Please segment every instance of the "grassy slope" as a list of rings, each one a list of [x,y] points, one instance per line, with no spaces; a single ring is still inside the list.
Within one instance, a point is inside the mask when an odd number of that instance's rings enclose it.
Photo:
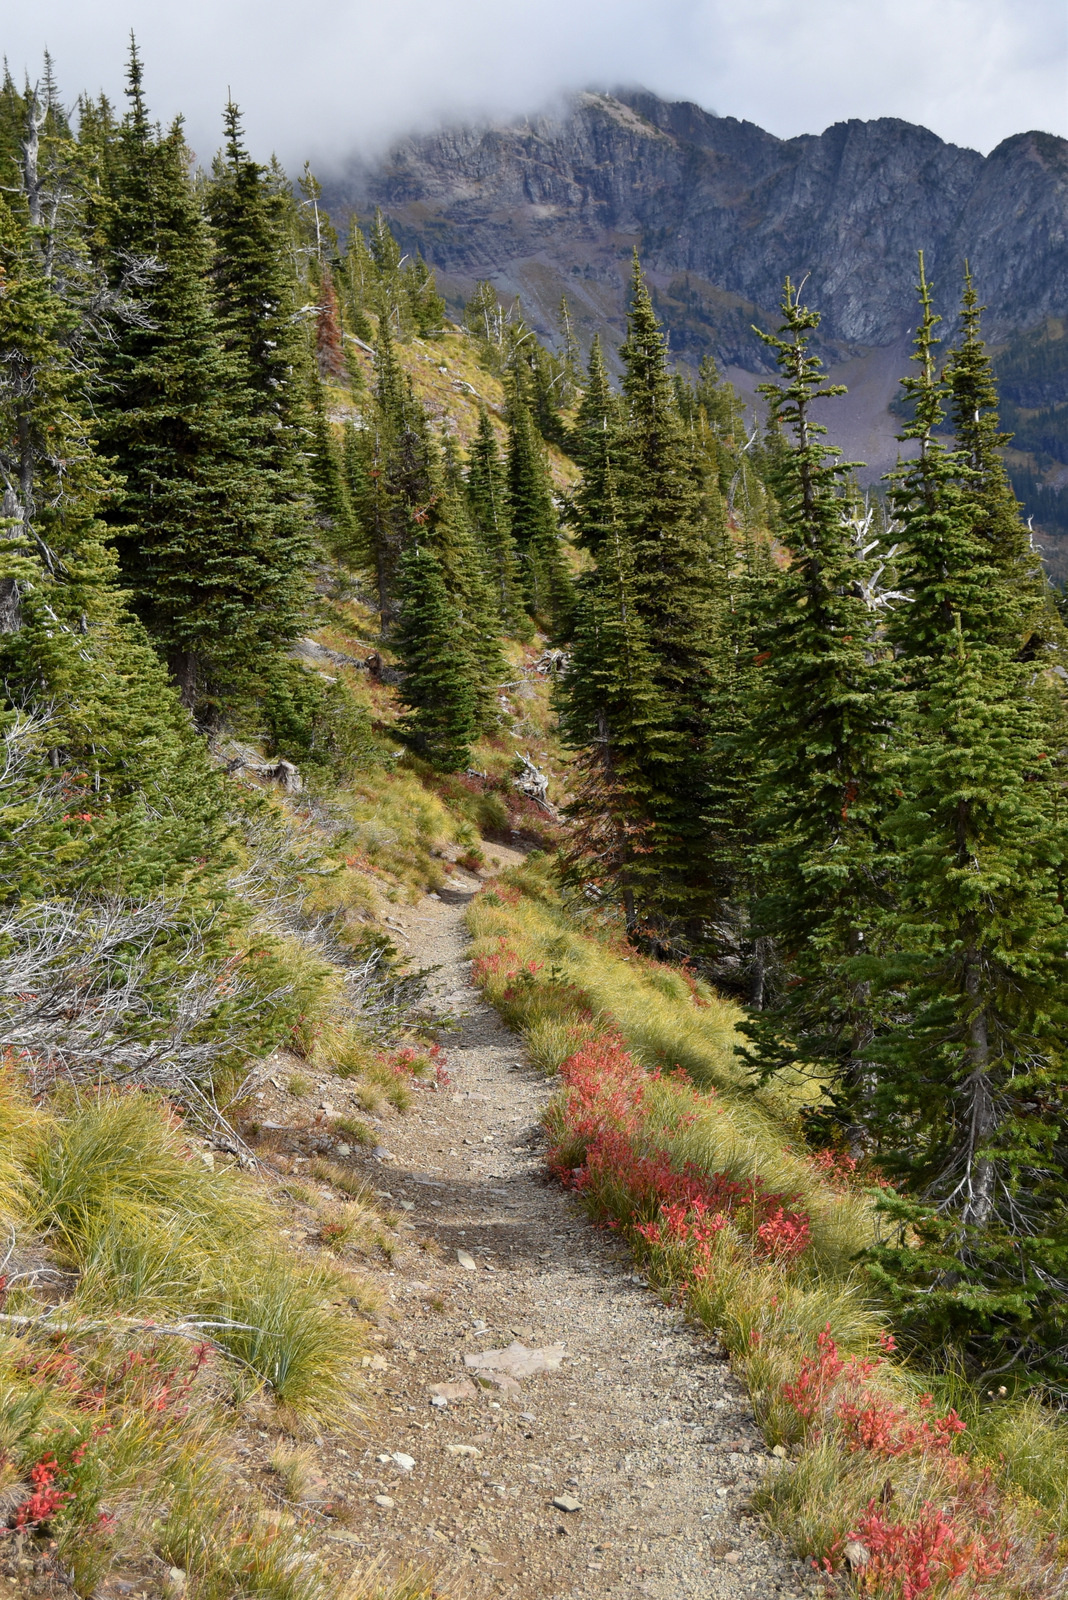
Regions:
[[[438,339],[424,340],[417,338],[396,346],[399,361],[411,378],[417,398],[422,402],[431,418],[440,424],[444,421],[465,450],[477,433],[480,403],[487,408],[503,451],[506,440],[505,395],[503,383],[479,363],[477,341],[462,328],[450,324]],[[553,446],[548,447],[551,475],[557,489],[566,489],[577,481],[578,471],[574,463]],[[332,415],[339,419],[352,414],[354,408],[349,397],[339,390],[332,394]],[[357,353],[364,379],[369,388],[374,382],[373,358],[362,348]]]

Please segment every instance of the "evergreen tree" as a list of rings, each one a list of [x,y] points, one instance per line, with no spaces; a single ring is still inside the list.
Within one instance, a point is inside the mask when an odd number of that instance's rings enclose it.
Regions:
[[[441,476],[426,414],[398,360],[389,317],[380,317],[375,349],[375,387],[371,406],[366,409],[355,452],[350,455],[349,479],[356,492],[361,552],[373,565],[383,632],[388,632],[397,620],[399,600],[399,564],[404,551],[433,525],[441,495]],[[351,463],[355,453],[360,457],[358,472]]]
[[[228,409],[242,424],[244,450],[269,498],[273,527],[264,530],[279,560],[288,560],[295,575],[310,565],[314,546],[308,534],[308,485],[301,445],[309,427],[307,396],[310,379],[305,343],[297,323],[295,285],[287,257],[287,199],[266,169],[251,160],[244,146],[239,109],[229,101],[224,116],[226,142],[207,195],[214,247],[211,273],[218,330],[227,359]],[[319,406],[312,426],[316,497],[322,517],[325,491],[321,481]],[[351,535],[351,511],[330,504],[343,532]]]
[[[503,309],[494,286],[487,280],[480,280],[472,297],[464,307],[464,324],[482,343],[486,352],[498,353],[503,348],[505,321]]]
[[[383,618],[390,619],[393,611],[397,563],[433,511],[440,491],[433,468],[433,453],[425,411],[414,395],[411,380],[402,373],[393,344],[389,317],[381,317],[376,348],[376,407],[381,445],[380,469],[384,477],[383,491],[388,512],[384,527],[384,540],[376,553]]]
[[[789,551],[789,565],[766,589],[767,606],[756,627],[760,684],[752,731],[758,768],[759,890],[754,915],[756,936],[774,941],[782,968],[776,1000],[746,1027],[764,1073],[799,1062],[815,1064],[820,1076],[828,1074],[846,1120],[855,1116],[871,1022],[868,990],[853,975],[850,963],[866,947],[876,907],[876,832],[886,785],[885,751],[891,732],[891,667],[862,586],[873,570],[855,547],[846,465],[811,415],[814,402],[846,392],[827,383],[809,342],[820,317],[803,306],[787,279],[779,334],[762,336],[776,354],[784,382],[761,385],[777,425],[785,426],[787,441],[775,487],[782,510],[779,536]]]
[[[482,567],[468,514],[466,489],[462,469],[452,439],[446,435],[440,486],[432,516],[428,518],[427,542],[440,563],[447,596],[456,609],[460,629],[457,642],[467,653],[477,727],[486,731],[498,722],[497,692],[508,672],[498,636],[499,625],[493,596]]]
[[[379,298],[378,274],[374,259],[358,222],[354,219],[351,226],[344,261],[344,280],[349,303],[349,313],[354,331],[361,340],[369,342],[374,338],[374,330],[368,316],[377,306]]]
[[[224,347],[239,368],[246,389],[245,404],[249,413],[264,420],[278,457],[277,469],[299,479],[299,465],[294,459],[293,431],[304,425],[306,404],[303,386],[307,355],[297,321],[296,285],[288,257],[289,201],[267,169],[251,160],[245,147],[239,108],[229,101],[224,111],[225,146],[216,160],[206,200],[214,247],[211,271],[218,325]]]
[[[565,374],[563,364],[531,334],[522,347],[523,364],[526,375],[526,386],[532,418],[543,439],[561,448],[566,448],[568,433],[560,413],[564,398]]]
[[[495,431],[484,406],[480,406],[478,431],[471,448],[467,476],[468,506],[496,608],[498,627],[523,637],[530,630],[524,614],[517,556],[509,525],[506,480]]]
[[[240,379],[218,336],[208,291],[210,260],[208,236],[187,171],[187,153],[178,124],[163,139],[152,131],[144,103],[140,62],[133,50],[128,75],[129,112],[119,131],[114,155],[108,241],[115,274],[130,257],[153,262],[151,281],[132,296],[138,310],[108,350],[103,390],[101,439],[123,477],[123,490],[109,514],[133,604],[157,642],[188,705],[209,709],[257,668],[260,656],[296,633],[304,591],[304,571],[295,564],[293,544],[281,543],[269,489],[247,452],[248,432],[234,395]]]
[[[446,309],[445,301],[438,292],[433,271],[417,252],[405,268],[402,276],[404,293],[406,297],[408,316],[420,338],[429,338],[441,336]]]
[[[1065,640],[1051,587],[1011,486],[1002,452],[1012,436],[999,430],[997,389],[993,367],[981,335],[981,312],[970,271],[966,266],[959,342],[947,361],[945,375],[948,408],[957,450],[967,470],[966,485],[977,523],[998,567],[1021,594],[1030,593],[1033,598],[1025,618],[1021,646],[1032,659],[1064,650]]]
[[[655,663],[653,680],[666,721],[657,744],[658,757],[672,766],[649,784],[656,797],[652,847],[658,893],[644,907],[657,941],[669,943],[681,933],[692,943],[703,938],[703,920],[716,911],[716,891],[706,871],[708,744],[717,680],[717,658],[723,618],[723,596],[718,588],[708,530],[703,522],[700,486],[668,371],[663,337],[635,254],[627,339],[621,350],[625,412],[620,487],[637,582],[634,604]]]
[[[401,251],[380,208],[376,208],[369,242],[371,252],[376,268],[382,279],[390,280],[398,273],[401,263]]]
[[[543,447],[534,427],[520,375],[514,370],[509,406],[509,432],[507,466],[508,512],[510,527],[519,560],[528,611],[557,637],[566,637],[573,607],[573,590],[562,552],[559,529]]]
[[[77,307],[65,301],[48,276],[37,230],[16,218],[0,196],[0,468],[7,484],[0,522],[0,722],[7,723],[15,708],[40,708],[38,742],[48,754],[46,783],[60,785],[68,804],[47,830],[47,851],[34,861],[19,843],[43,799],[30,797],[13,836],[4,839],[6,882],[25,898],[98,891],[139,896],[182,885],[196,859],[221,847],[221,803],[207,759],[139,626],[124,611],[99,513],[116,482],[95,455],[85,387],[84,330]]]
[[[917,374],[903,384],[916,415],[902,437],[918,442],[918,454],[897,473],[892,494],[906,549],[901,570],[913,601],[895,630],[906,682],[909,714],[896,777],[900,802],[885,824],[894,848],[895,901],[880,930],[889,952],[869,970],[892,993],[894,1015],[869,1054],[881,1067],[870,1094],[869,1130],[881,1162],[909,1182],[929,1206],[899,1206],[922,1241],[876,1251],[878,1266],[924,1337],[936,1332],[988,1366],[1015,1358],[1062,1375],[1068,1233],[1065,1228],[1068,1174],[1061,1132],[1068,1082],[1064,1052],[1066,963],[1061,896],[1064,842],[1047,716],[1019,642],[1036,596],[1022,533],[1012,534],[992,455],[998,426],[972,302],[949,369],[962,449],[949,452],[937,437],[947,391],[935,372],[935,316],[921,258]]]
[[[460,639],[460,618],[449,601],[440,564],[425,544],[415,544],[402,555],[399,572],[403,595],[395,644],[405,674],[399,695],[409,710],[403,724],[406,736],[416,753],[441,772],[461,771],[470,761],[469,744],[476,728],[476,706],[470,678],[470,664]]]
[[[617,494],[618,466],[622,451],[622,418],[618,401],[612,391],[603,358],[600,336],[596,334],[591,346],[587,377],[569,442],[569,450],[582,469],[581,483],[568,504],[568,519],[575,531],[576,543],[596,557],[607,530],[614,527],[618,511]]]
[[[577,753],[577,774],[568,811],[573,827],[566,858],[570,876],[585,885],[592,882],[622,903],[628,935],[639,933],[639,916],[659,900],[655,854],[656,818],[668,805],[665,791],[677,752],[670,731],[670,719],[655,683],[655,664],[636,604],[637,583],[633,551],[616,492],[612,460],[603,456],[597,462],[597,567],[579,579],[570,664],[556,694],[562,741]]]
[[[336,556],[358,561],[365,548],[352,500],[349,475],[350,465],[327,414],[324,387],[317,374],[312,373],[307,377],[311,400],[309,425],[307,431],[307,473],[318,525],[322,529],[325,543]]]

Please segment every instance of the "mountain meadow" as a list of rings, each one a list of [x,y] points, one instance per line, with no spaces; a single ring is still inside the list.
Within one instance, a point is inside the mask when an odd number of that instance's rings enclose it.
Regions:
[[[730,292],[727,322],[751,354],[753,382],[743,395],[730,353],[666,337],[656,241],[618,244],[613,271],[626,277],[617,340],[553,277],[553,337],[476,265],[443,284],[386,205],[345,208],[308,167],[297,179],[249,154],[237,105],[220,110],[220,149],[208,166],[156,120],[136,46],[121,107],[83,96],[70,110],[52,75],[0,89],[0,1583],[5,1594],[154,1600],[480,1600],[497,1595],[1042,1600],[1068,1594],[1068,613],[1016,494],[1061,494],[1029,443],[1013,446],[998,380],[1033,384],[1023,431],[1060,405],[1062,309],[1031,255],[1005,288],[1004,260],[967,222],[999,154],[947,156],[964,200],[892,260],[894,457],[875,473],[846,457],[835,425],[850,401],[828,368],[871,334],[826,284],[773,262],[777,307]],[[656,1542],[604,1491],[578,1386],[581,1316],[541,1345],[507,1300],[523,1257],[549,1283],[566,1218],[574,1270],[633,1287],[635,1325],[687,1341],[694,1519]],[[666,158],[678,119],[641,100],[630,131]],[[652,1491],[626,1452],[653,1448],[650,1410],[612,1450],[631,1492]],[[627,1361],[629,1322],[606,1317],[604,1360]],[[454,1209],[500,1202],[491,1238]],[[473,1077],[465,1051],[498,1050],[497,1079]]]

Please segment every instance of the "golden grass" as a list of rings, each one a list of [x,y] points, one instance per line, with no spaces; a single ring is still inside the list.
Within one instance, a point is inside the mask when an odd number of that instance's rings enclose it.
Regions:
[[[413,899],[429,889],[439,890],[446,880],[440,858],[433,853],[451,845],[472,846],[478,842],[471,824],[454,813],[439,796],[426,788],[415,771],[400,760],[389,770],[356,775],[346,790],[335,797],[353,837],[352,858],[363,859],[381,874],[387,897]]]
[[[8,1483],[27,1482],[32,1467],[54,1452],[66,1501],[51,1523],[51,1535],[79,1596],[94,1593],[116,1559],[139,1559],[150,1551],[186,1572],[197,1600],[231,1600],[235,1594],[267,1600],[320,1600],[336,1587],[316,1564],[297,1524],[266,1525],[254,1505],[235,1492],[225,1444],[234,1405],[274,1403],[287,1426],[319,1427],[353,1414],[363,1326],[347,1308],[373,1305],[374,1295],[332,1262],[297,1256],[277,1231],[272,1208],[258,1187],[237,1171],[209,1170],[190,1148],[173,1109],[141,1093],[105,1092],[58,1097],[48,1109],[33,1109],[11,1072],[1,1081],[0,1158],[5,1211],[19,1230],[16,1247],[56,1261],[70,1276],[62,1300],[39,1326],[42,1306],[30,1281],[6,1300],[28,1323],[0,1336],[0,1454]],[[336,1209],[367,1229],[379,1220],[363,1193]],[[294,1457],[284,1481],[295,1492],[300,1466]],[[212,1344],[205,1366],[197,1341]]]
[[[274,1448],[269,1457],[269,1465],[278,1478],[286,1498],[295,1502],[303,1499],[313,1475],[317,1459],[315,1452],[308,1446],[296,1444],[290,1441],[280,1441]]]
[[[188,1156],[182,1134],[167,1111],[143,1096],[101,1093],[51,1125],[27,1163],[34,1196],[31,1221],[62,1261],[80,1274],[72,1306],[85,1316],[119,1309],[142,1316],[199,1317],[236,1326],[214,1328],[216,1340],[288,1405],[323,1414],[349,1361],[354,1330],[349,1321],[321,1304],[337,1285],[328,1271],[294,1258],[275,1233],[268,1205],[244,1178],[228,1171],[212,1172]]]
[[[426,1568],[390,1573],[385,1561],[379,1560],[353,1574],[337,1592],[336,1600],[445,1600],[445,1592],[439,1588],[430,1572]]]

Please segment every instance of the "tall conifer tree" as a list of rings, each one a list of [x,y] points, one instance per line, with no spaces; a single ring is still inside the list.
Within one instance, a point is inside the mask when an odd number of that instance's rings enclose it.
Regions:
[[[477,707],[471,681],[470,664],[460,638],[460,619],[456,608],[449,600],[440,563],[426,544],[415,543],[403,554],[399,570],[402,600],[395,644],[405,673],[400,695],[409,712],[404,722],[405,733],[417,754],[444,773],[460,770],[470,762],[469,744],[476,731]]]
[[[665,342],[635,253],[627,338],[622,348],[624,421],[620,492],[636,576],[635,605],[653,661],[653,681],[665,721],[656,744],[659,761],[671,760],[649,781],[654,800],[653,858],[656,864],[657,895],[645,908],[670,944],[682,934],[691,945],[702,938],[702,919],[714,909],[714,888],[705,869],[708,743],[723,608],[702,511],[700,488],[667,367]]]
[[[111,164],[112,188],[108,243],[115,274],[130,257],[152,260],[156,267],[147,286],[136,291],[143,317],[129,321],[108,351],[102,407],[102,440],[124,479],[122,493],[109,516],[120,551],[123,576],[137,609],[170,667],[187,705],[207,708],[257,669],[262,653],[296,634],[305,581],[290,545],[280,541],[269,489],[246,454],[247,430],[235,398],[236,371],[219,338],[209,294],[210,242],[188,174],[188,154],[178,124],[162,139],[151,127],[144,101],[140,60],[132,49],[128,77],[129,110],[119,132]]]
[[[469,519],[466,487],[460,462],[451,437],[446,436],[438,493],[432,516],[427,517],[426,541],[440,562],[447,595],[456,609],[459,625],[457,648],[466,652],[478,727],[486,731],[498,721],[497,691],[508,673],[498,634],[499,625],[493,595],[485,575]]]
[[[295,586],[313,558],[314,544],[308,533],[309,488],[301,444],[309,426],[308,391],[311,376],[306,345],[298,324],[294,276],[288,261],[287,199],[268,170],[251,160],[245,147],[239,109],[230,101],[224,111],[225,144],[208,191],[208,211],[214,246],[211,273],[218,329],[227,359],[228,409],[242,427],[244,453],[269,498],[273,527],[264,529],[278,560],[291,563]]]
[[[802,305],[787,279],[779,334],[761,336],[775,352],[784,381],[760,386],[787,441],[775,486],[781,509],[780,538],[789,551],[789,565],[765,590],[768,606],[757,627],[760,685],[753,730],[758,767],[760,889],[754,912],[758,937],[774,939],[782,966],[777,1000],[749,1026],[764,1071],[798,1061],[815,1063],[837,1081],[846,1116],[852,1116],[871,1028],[867,989],[851,975],[850,961],[864,950],[875,912],[876,832],[885,786],[885,751],[891,729],[890,662],[861,583],[872,571],[855,547],[847,478],[850,468],[823,439],[827,429],[813,420],[813,402],[846,392],[827,382],[809,343],[820,317]]]
[[[481,554],[481,558],[495,603],[499,627],[523,636],[530,631],[524,613],[517,556],[509,522],[506,478],[495,432],[486,409],[480,408],[478,432],[471,446],[467,474],[468,503]]]
[[[639,921],[659,899],[655,847],[657,814],[664,809],[675,749],[668,716],[655,682],[655,663],[636,604],[638,585],[633,549],[616,491],[611,457],[600,450],[588,507],[596,515],[596,530],[597,567],[579,578],[570,664],[557,693],[562,738],[577,754],[577,779],[568,813],[574,827],[568,851],[570,872],[584,883],[594,882],[622,903],[628,935],[639,933]]]
[[[73,814],[54,822],[47,863],[19,862],[19,838],[7,837],[3,846],[20,892],[33,898],[65,892],[146,895],[180,884],[195,860],[218,846],[222,805],[204,753],[139,624],[125,612],[99,511],[116,486],[108,469],[95,457],[89,408],[85,396],[85,335],[78,308],[64,299],[46,270],[38,230],[18,220],[0,196],[0,468],[7,485],[0,516],[0,725],[15,709],[43,708],[40,736],[49,751],[51,776],[70,793],[72,814],[82,800],[94,821],[90,832]]]
[[[621,438],[622,418],[618,400],[612,391],[603,357],[600,336],[596,334],[591,346],[587,375],[569,445],[572,455],[583,471],[580,483],[569,504],[568,517],[575,530],[576,542],[595,556],[607,528],[614,527],[618,509],[618,476],[622,450]]]
[[[869,1127],[879,1158],[930,1203],[930,1210],[905,1210],[922,1243],[879,1251],[879,1263],[915,1321],[986,1360],[1028,1359],[1064,1343],[1068,1170],[1061,1129],[1068,1091],[1065,939],[1061,890],[1065,844],[1047,718],[1033,666],[1019,648],[1036,594],[1022,530],[1013,535],[989,444],[997,437],[997,420],[974,315],[965,318],[964,341],[948,365],[961,433],[953,453],[937,437],[947,391],[936,372],[935,316],[921,260],[917,373],[903,385],[916,413],[903,437],[917,441],[918,454],[898,472],[892,495],[906,543],[902,571],[914,604],[901,612],[895,633],[906,683],[909,715],[896,779],[901,800],[885,824],[895,852],[895,903],[882,924],[890,953],[870,969],[894,994],[895,1026],[884,1029],[871,1054],[882,1066],[871,1095]]]
[[[558,520],[543,446],[533,423],[520,370],[513,366],[509,411],[509,436],[507,466],[508,510],[510,527],[520,563],[528,609],[533,617],[542,621],[556,636],[565,637],[570,623],[574,592],[562,553]]]

